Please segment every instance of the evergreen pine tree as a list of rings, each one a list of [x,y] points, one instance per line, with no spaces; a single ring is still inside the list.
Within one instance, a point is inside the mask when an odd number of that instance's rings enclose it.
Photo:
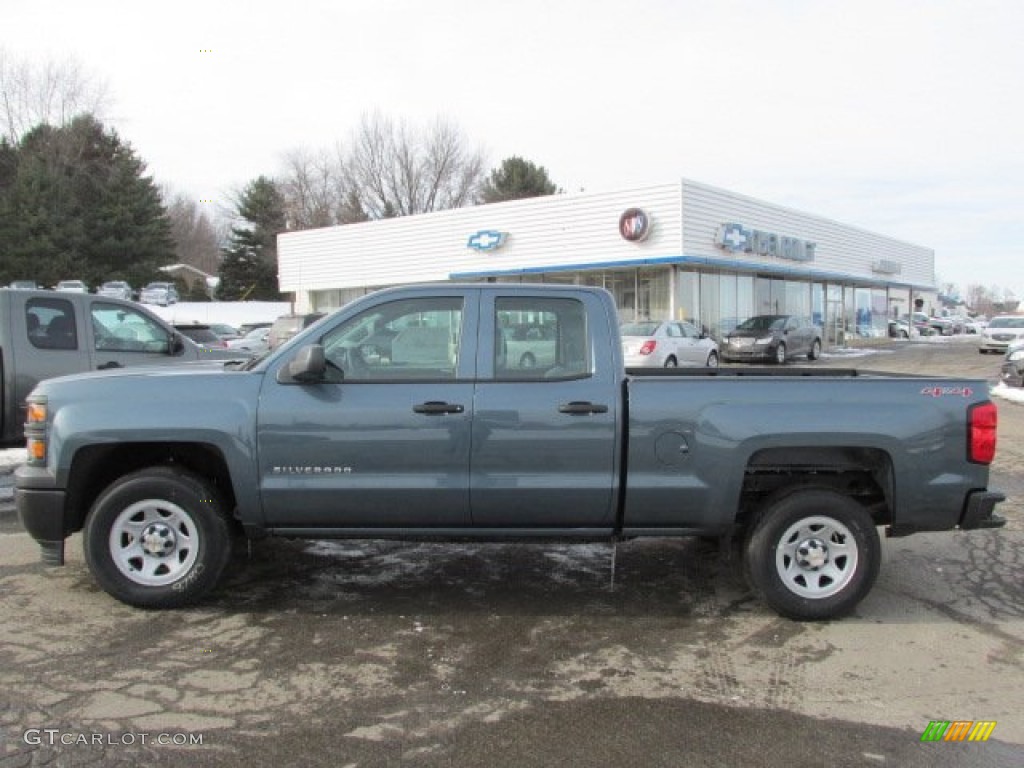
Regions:
[[[228,244],[223,250],[224,256],[220,268],[220,283],[217,297],[222,300],[279,300],[281,296],[278,286],[276,235],[285,230],[285,209],[284,200],[274,181],[261,175],[245,187],[238,200],[238,216],[244,223],[232,228]]]

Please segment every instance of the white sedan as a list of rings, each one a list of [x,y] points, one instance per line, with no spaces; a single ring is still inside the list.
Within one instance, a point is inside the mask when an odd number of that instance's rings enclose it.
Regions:
[[[1024,315],[1001,315],[991,319],[986,327],[982,332],[979,342],[979,353],[984,354],[991,352],[1004,354],[1010,345],[1017,342],[1024,341]]]
[[[622,337],[623,351],[626,367],[663,367],[692,366],[717,367],[719,363],[718,343],[687,322],[672,322],[640,321],[623,323],[620,328]]]
[[[265,352],[269,349],[269,339],[270,327],[259,327],[238,338],[227,340],[226,344],[227,348],[255,355],[261,354]]]

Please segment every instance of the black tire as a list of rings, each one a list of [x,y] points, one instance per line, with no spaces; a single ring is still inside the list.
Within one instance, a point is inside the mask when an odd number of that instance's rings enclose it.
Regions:
[[[675,357],[670,355],[665,361],[664,366],[666,368],[672,368],[677,367],[678,363]]]
[[[807,355],[809,361],[813,361],[817,360],[821,354],[821,343],[820,339],[815,339],[812,343],[811,348]]]
[[[525,369],[533,369],[536,365],[536,360],[533,354],[529,352],[525,352],[520,359],[520,368]]]
[[[792,491],[769,499],[753,526],[745,546],[744,569],[751,587],[771,607],[781,615],[792,619],[810,621],[838,618],[851,612],[872,588],[880,569],[881,545],[873,520],[864,508],[853,499],[830,489],[817,488]]]
[[[715,351],[710,352],[706,361],[706,367],[711,368],[715,368],[719,367],[719,356]]]
[[[198,476],[178,468],[161,466],[146,469],[127,475],[114,483],[99,496],[89,513],[83,530],[83,543],[86,562],[100,586],[112,596],[130,605],[148,608],[172,608],[196,603],[216,586],[231,556],[231,532],[219,498],[210,484]]]
[[[775,351],[774,363],[781,365],[786,362],[786,346],[784,343],[780,343],[777,347]]]

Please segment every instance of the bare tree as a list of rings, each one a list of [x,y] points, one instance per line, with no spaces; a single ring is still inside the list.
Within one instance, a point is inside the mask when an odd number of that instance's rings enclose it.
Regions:
[[[108,104],[108,89],[106,83],[85,72],[80,63],[71,58],[60,61],[49,60],[36,63],[25,60],[16,60],[0,47],[0,136],[16,144],[27,131],[43,122],[56,127],[67,125],[75,116],[87,112],[100,119]]]
[[[454,125],[440,118],[423,133],[415,133],[406,123],[375,114],[363,117],[359,128],[353,135],[345,166],[348,187],[359,195],[362,210],[372,219],[408,215],[459,207],[470,203],[483,177],[485,161],[481,150],[470,148],[462,132]]]
[[[484,157],[479,150],[470,148],[462,132],[450,122],[439,119],[421,133],[412,129],[405,123],[376,114],[362,118],[347,147],[339,143],[332,152],[295,149],[283,157],[284,171],[279,181],[279,188],[284,196],[288,228],[303,229],[410,215],[472,204],[484,176]]]
[[[166,188],[161,190],[171,227],[177,261],[194,267],[214,276],[219,271],[221,246],[225,239],[225,227],[207,214],[196,201],[183,194],[173,194]]]
[[[347,195],[341,161],[332,159],[326,151],[313,152],[298,148],[284,155],[285,172],[279,186],[285,199],[288,229],[304,229],[328,226],[339,223],[340,213]]]

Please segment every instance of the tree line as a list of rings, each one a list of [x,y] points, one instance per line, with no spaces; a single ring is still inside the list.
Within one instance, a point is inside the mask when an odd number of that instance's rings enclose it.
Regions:
[[[107,280],[125,280],[136,286],[165,277],[158,269],[181,262],[220,277],[218,299],[278,299],[276,235],[284,231],[361,222],[559,192],[544,168],[512,156],[487,173],[484,152],[470,143],[456,124],[440,117],[423,129],[378,113],[364,116],[350,135],[331,150],[293,150],[284,155],[280,174],[257,176],[235,192],[227,210],[228,226],[189,197],[156,185],[135,149],[102,121],[108,90],[72,61],[34,65],[12,60],[0,47],[0,286],[21,278],[49,286],[63,279],[81,279],[93,286]]]

